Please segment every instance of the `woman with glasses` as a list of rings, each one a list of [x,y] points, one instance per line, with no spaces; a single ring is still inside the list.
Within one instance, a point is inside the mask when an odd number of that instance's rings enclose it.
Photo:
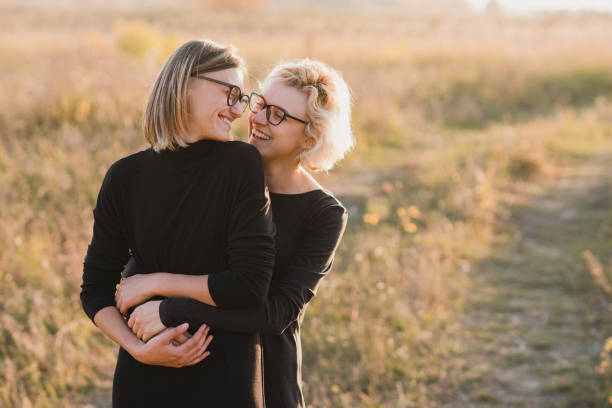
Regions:
[[[345,208],[310,175],[308,171],[329,170],[354,145],[350,125],[350,94],[346,84],[337,72],[320,62],[303,60],[276,66],[266,77],[261,94],[250,93],[249,141],[262,155],[266,183],[269,189],[276,231],[276,260],[268,298],[259,307],[234,310],[211,306],[178,282],[176,273],[192,273],[186,270],[172,270],[176,274],[160,273],[145,275],[132,275],[141,270],[135,265],[128,265],[128,276],[117,293],[117,306],[123,311],[155,295],[168,296],[165,300],[152,300],[137,306],[128,323],[138,336],[146,340],[159,331],[186,322],[193,326],[207,324],[214,328],[246,333],[260,332],[263,345],[266,407],[305,407],[301,386],[301,354],[300,327],[308,303],[316,293],[321,280],[330,271],[334,254],[345,228],[347,217]],[[203,394],[202,404],[209,402]]]
[[[241,115],[248,104],[248,97],[241,92],[244,64],[232,49],[209,41],[190,41],[179,48],[167,61],[155,81],[144,115],[144,134],[151,148],[121,159],[112,165],[103,180],[94,211],[93,236],[85,257],[81,299],[85,312],[103,332],[120,346],[113,382],[113,407],[200,406],[204,395],[209,406],[248,407],[264,407],[260,337],[258,333],[240,333],[214,328],[214,342],[206,325],[186,324],[161,331],[145,343],[134,334],[115,304],[115,291],[123,268],[131,254],[140,272],[145,274],[157,271],[178,271],[195,274],[177,280],[185,294],[206,304],[229,310],[260,307],[268,293],[274,258],[273,224],[265,188],[261,157],[256,148],[245,143],[231,141],[231,123]]]

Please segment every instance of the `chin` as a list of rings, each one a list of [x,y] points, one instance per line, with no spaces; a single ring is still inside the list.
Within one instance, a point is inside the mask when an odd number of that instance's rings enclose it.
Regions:
[[[219,141],[225,142],[226,141],[232,141],[233,139],[233,137],[231,133],[220,133],[216,135],[215,134],[215,139]]]
[[[262,153],[262,149],[255,143],[253,143],[252,138],[249,138],[247,141],[247,143],[253,146],[261,153]]]

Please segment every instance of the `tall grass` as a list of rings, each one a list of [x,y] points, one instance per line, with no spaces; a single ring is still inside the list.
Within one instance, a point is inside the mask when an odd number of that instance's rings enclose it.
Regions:
[[[354,91],[354,128],[359,142],[356,151],[336,170],[320,179],[348,206],[351,220],[332,272],[309,307],[303,333],[305,397],[311,406],[428,407],[453,396],[462,360],[458,337],[463,303],[470,290],[469,271],[474,262],[486,256],[497,238],[496,226],[509,216],[500,199],[514,184],[552,177],[559,163],[588,156],[612,144],[612,75],[612,52],[602,34],[612,28],[612,18],[552,16],[538,20],[478,16],[344,15],[331,11],[272,11],[262,8],[211,11],[189,2],[180,10],[161,5],[152,8],[80,6],[61,11],[42,4],[35,8],[6,2],[0,5],[0,265],[0,406],[76,406],[87,402],[106,407],[116,349],[84,316],[78,298],[82,261],[91,232],[91,211],[104,172],[113,161],[144,146],[138,120],[149,85],[169,52],[184,40],[199,36],[236,44],[250,66],[252,86],[278,60],[307,56],[322,59],[341,71]],[[236,137],[244,137],[244,121],[237,125]],[[78,28],[74,21],[84,21],[88,28]],[[295,21],[311,21],[305,28]]]
[[[590,250],[585,250],[584,255],[589,271],[595,282],[599,287],[607,296],[612,298],[612,262],[609,263],[609,268],[605,268]],[[599,356],[599,363],[597,367],[597,372],[601,377],[604,384],[604,388],[607,392],[607,402],[612,406],[612,337],[608,337],[603,346]]]

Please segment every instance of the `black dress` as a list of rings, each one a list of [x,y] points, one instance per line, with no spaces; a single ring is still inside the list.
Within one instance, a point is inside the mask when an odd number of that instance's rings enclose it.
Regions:
[[[203,140],[176,151],[156,153],[149,149],[122,159],[111,166],[103,181],[94,211],[93,237],[85,258],[81,299],[85,311],[91,320],[100,309],[114,305],[114,292],[124,265],[132,254],[141,273],[163,271],[223,271],[209,275],[210,293],[216,304],[225,309],[260,307],[268,292],[274,260],[274,228],[265,189],[261,158],[255,147],[242,142],[222,142]],[[155,406],[240,407],[263,406],[263,394],[260,339],[257,334],[224,331],[220,329],[213,329],[214,339],[209,348],[211,355],[197,365],[179,368],[146,365],[135,360],[124,349],[120,348],[113,385],[113,407]],[[192,325],[189,331],[194,332],[198,328]]]
[[[264,378],[266,406],[274,408],[305,407],[301,386],[301,356],[300,328],[307,304],[315,294],[322,279],[331,269],[334,254],[345,229],[347,218],[347,211],[333,196],[322,190],[315,190],[307,193],[291,195],[270,193],[273,213],[277,233],[275,238],[277,251],[273,277],[268,298],[261,307],[244,310],[225,310],[221,307],[212,307],[192,299],[172,298],[163,300],[160,305],[160,318],[168,328],[187,322],[196,328],[205,322],[214,328],[249,333],[260,331],[264,352]]]

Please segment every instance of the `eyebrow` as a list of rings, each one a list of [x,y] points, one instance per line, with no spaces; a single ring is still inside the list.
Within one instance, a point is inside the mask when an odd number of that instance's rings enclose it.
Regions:
[[[263,96],[266,104],[269,105],[273,105],[280,108],[285,109],[283,110],[287,111],[287,108],[281,104],[276,103],[269,100],[264,94],[259,94]],[[288,111],[287,113],[289,113]]]

